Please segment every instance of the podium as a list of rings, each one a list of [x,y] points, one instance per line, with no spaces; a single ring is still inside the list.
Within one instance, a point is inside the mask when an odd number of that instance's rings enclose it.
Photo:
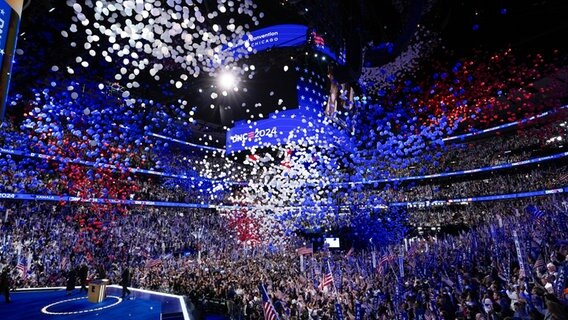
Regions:
[[[88,292],[88,301],[94,303],[99,303],[103,301],[106,297],[106,288],[109,283],[109,279],[99,279],[91,282],[90,281]]]

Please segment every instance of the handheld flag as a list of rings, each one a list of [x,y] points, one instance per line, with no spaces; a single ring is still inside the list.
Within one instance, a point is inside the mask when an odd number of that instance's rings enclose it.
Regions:
[[[19,260],[17,265],[16,268],[22,279],[26,279],[27,277],[28,265],[26,259],[23,257],[22,256]]]
[[[148,268],[152,268],[161,264],[162,264],[162,260],[159,258],[155,258],[157,259],[151,259],[147,261],[145,267]]]
[[[546,213],[547,212],[540,210],[536,205],[530,204],[532,205],[528,205],[525,210],[531,215],[532,219],[533,219],[538,222],[542,221]]]
[[[324,275],[323,281],[321,285],[320,284],[321,288],[322,289],[330,285],[334,285],[333,273],[332,272],[329,261],[327,261],[327,271]]]
[[[296,250],[298,255],[304,255],[313,254],[313,248],[304,246],[305,247],[301,247]]]
[[[259,286],[260,293],[262,298],[264,315],[264,320],[279,320],[278,314],[277,313],[265,289],[263,284],[261,283]]]

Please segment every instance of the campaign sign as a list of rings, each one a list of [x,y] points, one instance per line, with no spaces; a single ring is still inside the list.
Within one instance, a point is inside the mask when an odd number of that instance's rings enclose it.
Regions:
[[[249,124],[245,122],[239,122],[234,127],[227,131],[226,144],[226,152],[230,153],[251,148],[286,144],[291,135],[297,137],[301,129],[308,126],[307,121],[300,118],[283,118],[274,118],[258,121],[253,124]]]
[[[252,30],[244,40],[244,44],[234,46],[228,49],[236,54],[242,51],[244,47],[249,48],[248,52],[253,53],[262,51],[277,47],[291,47],[304,45],[306,41],[307,26],[295,24],[283,24],[268,27],[253,31]]]

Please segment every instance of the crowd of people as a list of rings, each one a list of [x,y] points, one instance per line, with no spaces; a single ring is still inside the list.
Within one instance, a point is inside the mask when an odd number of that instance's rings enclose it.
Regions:
[[[563,241],[568,234],[565,197],[546,198],[517,201],[407,209],[396,221],[385,214],[391,230],[385,233],[380,246],[369,244],[337,251],[322,246],[301,259],[296,250],[322,240],[302,234],[313,221],[280,221],[266,212],[224,214],[214,209],[161,208],[101,203],[55,203],[5,200],[0,203],[2,289],[45,286],[66,286],[71,294],[78,274],[83,282],[104,275],[114,283],[185,295],[198,305],[209,299],[223,300],[232,319],[260,319],[264,310],[257,285],[263,282],[281,319],[333,319],[341,311],[350,319],[364,309],[364,319],[564,319],[568,245]],[[479,110],[470,115],[458,107],[449,117],[419,112],[422,123],[409,115],[379,113],[367,140],[377,142],[360,154],[348,155],[349,149],[321,155],[306,148],[252,152],[243,159],[205,148],[191,151],[171,139],[158,138],[154,133],[163,134],[175,139],[191,139],[183,121],[193,114],[184,105],[170,106],[143,100],[135,102],[144,112],[134,113],[131,106],[112,94],[102,96],[85,94],[69,105],[69,92],[37,91],[32,99],[17,98],[10,107],[21,107],[22,119],[6,118],[0,130],[0,147],[9,150],[0,154],[0,193],[24,193],[110,199],[139,200],[210,204],[247,205],[247,181],[263,181],[269,197],[279,190],[274,175],[314,178],[324,175],[330,185],[306,184],[298,187],[342,204],[364,207],[377,204],[387,208],[389,202],[437,200],[564,187],[567,168],[561,164],[524,167],[517,170],[429,182],[350,186],[351,179],[378,179],[464,170],[514,162],[561,152],[567,128],[560,112],[540,122],[471,140],[441,143],[444,136],[473,130],[476,115],[487,117],[482,123],[486,126],[515,121],[560,106],[555,95],[549,105],[540,105],[538,99],[528,99],[529,111],[502,104],[498,109],[507,110],[507,119],[496,119]],[[325,215],[327,226],[348,225],[357,218],[360,225],[374,226],[373,215]],[[460,233],[420,234],[418,227],[457,227]],[[468,67],[458,66],[452,76],[466,84],[473,80],[461,78]],[[408,116],[407,129],[393,124],[402,122]],[[352,237],[367,232],[353,229]],[[441,91],[424,101],[430,104]],[[425,133],[406,136],[403,131]],[[384,109],[368,106],[374,112]]]
[[[568,243],[562,242],[568,235],[566,198],[542,198],[519,202],[477,206],[472,204],[468,211],[477,213],[480,218],[469,216],[470,226],[456,234],[423,235],[381,248],[370,246],[347,251],[331,251],[324,246],[306,257],[302,266],[296,249],[311,240],[293,237],[285,244],[278,246],[239,242],[234,230],[227,230],[228,220],[212,209],[173,209],[137,207],[107,213],[106,219],[87,218],[93,207],[30,202],[3,201],[1,266],[11,266],[12,287],[65,286],[70,271],[83,265],[88,266],[88,275],[91,280],[102,270],[113,283],[120,283],[124,268],[132,269],[132,286],[187,295],[197,304],[206,299],[223,299],[232,318],[257,319],[262,317],[262,307],[257,284],[263,282],[272,297],[274,306],[283,319],[332,319],[336,311],[334,305],[338,302],[349,319],[354,319],[356,303],[365,310],[365,319],[392,319],[400,315],[410,319],[428,318],[433,319],[565,319],[567,312],[563,302],[566,294],[564,280]],[[520,268],[513,231],[517,233],[523,252],[524,266]],[[532,204],[547,214],[538,217],[525,211]],[[414,223],[436,223],[436,219],[420,213],[421,220]],[[322,286],[330,266],[334,284]],[[27,266],[24,273],[13,267],[22,262]],[[483,209],[494,206],[490,214]],[[86,219],[77,219],[82,214]]]
[[[522,170],[516,173],[510,173],[504,174],[495,172],[477,179],[468,178],[459,180],[417,185],[403,186],[398,190],[389,189],[384,191],[390,193],[390,198],[396,201],[423,201],[445,199],[465,198],[489,195],[514,193],[559,188],[565,187],[568,182],[567,167],[562,165],[558,166],[545,164],[531,170]]]
[[[550,154],[560,153],[565,150],[564,143],[567,137],[568,126],[565,121],[566,111],[563,110],[548,116],[535,123],[530,123],[514,127],[511,131],[495,134],[490,134],[473,141],[465,141],[455,140],[433,148],[428,153],[432,161],[420,161],[425,157],[417,158],[405,168],[389,169],[388,177],[395,177],[433,174],[486,167],[517,162]],[[381,166],[381,162],[375,165]]]
[[[134,169],[150,170],[169,174],[237,182],[244,182],[258,178],[249,172],[242,162],[220,152],[203,150],[189,152],[181,146],[174,148],[169,144],[176,144],[147,134],[137,138],[137,133],[125,125],[98,126],[98,130],[88,129],[97,118],[102,112],[90,111],[86,114],[74,115],[80,119],[72,121],[44,118],[58,111],[57,105],[38,107],[42,104],[36,102],[25,106],[28,117],[20,127],[14,124],[15,119],[3,121],[0,138],[0,146],[9,150],[16,150],[25,153],[35,152],[60,164],[51,166],[55,173],[62,174],[67,166],[60,159],[90,161],[96,167],[122,172]],[[538,121],[516,128],[511,132],[490,135],[478,141],[458,141],[442,146],[433,145],[421,156],[408,155],[409,162],[404,166],[390,166],[386,163],[378,163],[358,166],[369,171],[361,175],[369,179],[389,178],[464,170],[515,162],[562,151],[567,128],[562,117],[565,111],[558,111]],[[0,170],[14,169],[14,165],[5,161],[0,166]],[[35,121],[40,123],[49,122],[48,129],[38,129]],[[97,141],[103,133],[107,138],[102,141]],[[110,138],[113,134],[126,142]],[[46,94],[45,100],[49,101],[55,99]],[[184,198],[166,194],[167,198]],[[80,130],[87,131],[85,136],[80,136]],[[120,112],[124,107],[118,107],[113,112]],[[48,132],[62,130],[59,135]],[[378,156],[378,161],[389,161]],[[17,170],[24,170],[17,163]],[[112,134],[105,133],[102,127]],[[131,175],[130,179],[138,178]],[[543,148],[547,151],[543,155]]]
[[[318,133],[304,139],[291,133],[287,145],[230,155],[210,145],[222,146],[226,128],[198,121],[198,101],[173,98],[181,93],[167,84],[141,84],[134,80],[147,64],[131,45],[132,57],[125,58],[120,39],[110,50],[84,43],[109,61],[122,61],[121,73],[108,80],[109,65],[93,57],[81,71],[54,65],[44,74],[44,48],[54,47],[24,40],[21,54],[15,68],[16,77],[0,131],[0,289],[9,301],[9,288],[65,286],[72,295],[77,275],[83,288],[86,281],[105,276],[114,284],[148,289],[186,295],[199,306],[209,299],[223,300],[232,319],[261,319],[264,307],[258,284],[264,284],[281,319],[333,319],[340,312],[349,319],[567,319],[568,237],[568,208],[565,194],[515,200],[391,209],[392,202],[439,200],[564,187],[567,181],[564,162],[522,166],[517,169],[411,183],[363,181],[465,170],[521,161],[562,152],[567,134],[566,113],[559,110],[566,98],[565,56],[558,51],[525,55],[512,49],[475,53],[470,57],[453,59],[426,58],[425,65],[408,77],[396,76],[374,89],[371,96],[358,97],[352,112],[347,112],[335,146]],[[546,111],[555,111],[550,117],[480,137],[445,143],[443,138],[526,119]],[[91,198],[204,204],[203,208],[164,207],[105,202],[89,203]],[[334,229],[348,229],[354,245],[337,251],[320,244]],[[8,200],[13,193],[73,196],[79,201],[55,202]],[[157,58],[146,52],[156,79],[158,70],[175,71],[179,65],[163,52]],[[316,117],[301,119],[308,126],[330,125]],[[207,35],[192,47],[208,48],[214,41]],[[71,5],[80,18],[91,3]],[[106,28],[103,15],[95,14],[96,27]],[[53,44],[53,37],[40,37],[27,34],[42,43]],[[434,226],[445,230],[437,234],[419,231]],[[211,106],[215,109],[218,93],[211,93]],[[325,96],[325,89],[312,89],[314,95]],[[177,89],[185,90],[185,81],[175,81]],[[251,109],[241,105],[251,117],[260,101]],[[367,237],[370,229],[382,239]],[[317,114],[325,106],[313,106]],[[158,1],[152,12],[162,8]]]
[[[287,242],[261,242],[254,238],[247,240],[239,234],[234,220],[211,209],[173,209],[97,204],[82,205],[78,204],[4,201],[1,234],[2,245],[0,261],[4,287],[68,286],[72,290],[69,279],[80,273],[91,279],[103,274],[114,283],[123,283],[124,270],[132,270],[131,286],[186,295],[198,306],[216,298],[226,304],[228,314],[235,319],[257,319],[262,317],[262,305],[257,283],[264,283],[282,319],[334,319],[337,302],[349,319],[354,319],[357,307],[365,311],[364,319],[392,319],[398,317],[412,319],[565,319],[564,272],[567,247],[566,199],[560,197],[446,207],[414,208],[408,211],[408,222],[414,232],[418,226],[462,225],[460,234],[420,235],[386,247],[370,246],[347,251],[331,251],[325,248],[304,258],[302,264],[296,251],[302,241],[314,241],[290,234]],[[61,166],[57,162],[2,154],[0,158],[2,162],[0,193],[74,194],[78,196],[109,197],[180,202],[204,202],[203,194],[180,183],[181,179],[164,179],[72,164]],[[428,200],[524,191],[564,186],[566,166],[553,165],[506,174],[492,174],[486,179],[466,179],[460,182],[406,186],[383,189],[381,197],[396,201]],[[520,268],[513,231],[520,235],[527,265]],[[543,215],[536,218],[524,209],[535,205]],[[334,278],[332,285],[323,285],[329,267]],[[212,161],[214,169],[228,166],[227,161]],[[179,168],[188,160],[178,157]],[[23,272],[14,266],[22,264],[26,266]]]
[[[0,153],[0,192],[54,195],[68,195],[86,198],[107,198],[190,203],[221,204],[231,193],[237,194],[240,187],[221,183],[217,193],[211,192],[210,183],[197,182],[191,179],[171,178],[139,174],[102,168],[92,168],[77,164],[62,164],[55,161],[17,156]],[[389,202],[396,202],[438,200],[497,194],[502,194],[564,187],[566,183],[566,167],[560,163],[556,165],[543,164],[506,173],[495,171],[480,177],[473,176],[467,177],[461,176],[442,182],[393,183],[370,193],[364,190],[361,194],[379,196]],[[363,201],[369,197],[363,198],[351,202]]]

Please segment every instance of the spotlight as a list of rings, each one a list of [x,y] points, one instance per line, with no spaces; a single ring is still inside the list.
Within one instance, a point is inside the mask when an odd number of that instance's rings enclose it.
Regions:
[[[232,74],[227,72],[222,74],[221,74],[219,78],[219,84],[222,88],[227,89],[233,88],[236,84],[236,77]]]

